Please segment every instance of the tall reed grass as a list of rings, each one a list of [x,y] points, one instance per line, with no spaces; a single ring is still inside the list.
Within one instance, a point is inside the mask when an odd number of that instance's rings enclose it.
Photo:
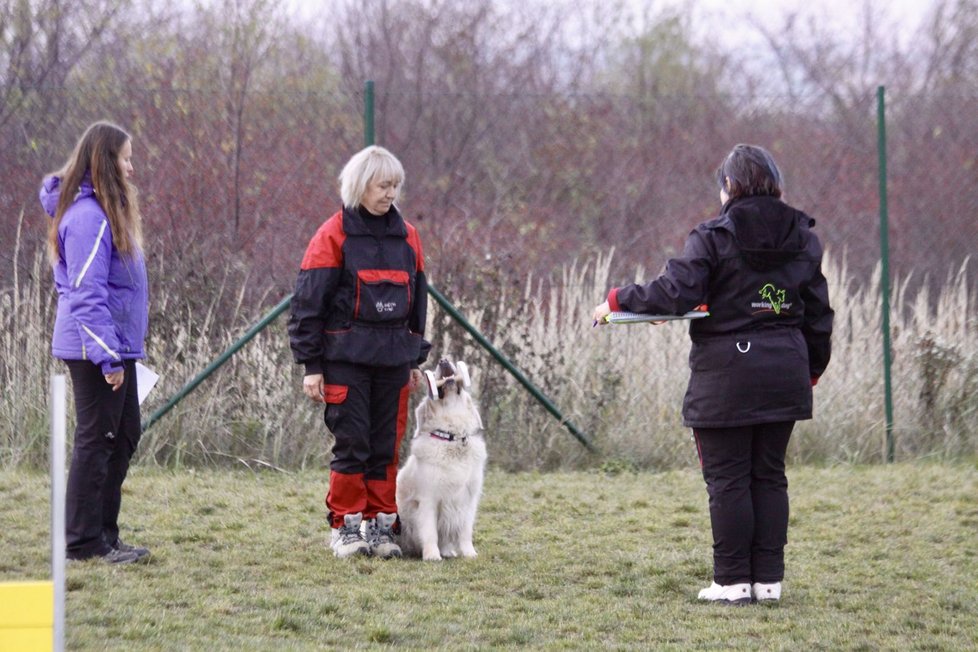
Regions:
[[[303,468],[324,466],[328,461],[331,442],[322,423],[321,411],[301,395],[301,374],[292,361],[284,318],[278,319],[247,344],[145,432],[141,446],[141,458],[170,466],[197,465],[218,466],[235,465]],[[145,363],[160,374],[160,381],[143,406],[144,422],[242,336],[263,315],[243,307],[244,285],[229,274],[223,279],[202,311],[197,303],[191,309],[177,291],[162,287],[157,294],[160,298],[147,342],[148,358]],[[240,288],[232,297],[227,297],[234,287]]]
[[[473,371],[474,390],[482,408],[492,463],[505,470],[545,470],[603,465],[610,469],[666,469],[695,463],[695,451],[679,414],[688,374],[688,338],[684,322],[592,328],[589,314],[611,286],[612,256],[572,264],[547,282],[530,278],[517,291],[504,285],[494,296],[452,297],[460,310],[564,412],[565,417],[593,439],[600,452],[592,455],[432,301],[429,313],[429,338],[434,345],[430,363],[442,356],[465,360]],[[283,317],[266,329],[145,433],[139,454],[142,463],[166,465],[320,467],[327,465],[331,440],[322,422],[321,410],[301,394],[301,370],[293,364]],[[978,319],[975,290],[967,284],[966,261],[934,297],[923,291],[910,295],[907,279],[897,280],[892,301],[894,436],[897,459],[972,457],[978,452]],[[879,269],[869,283],[856,283],[843,260],[827,258],[824,266],[836,315],[832,362],[815,389],[815,419],[798,424],[789,452],[794,462],[881,462],[886,451]],[[13,284],[0,290],[3,327],[0,337],[0,466],[39,465],[47,458],[47,376],[65,371],[48,353],[55,303],[49,269],[39,249],[24,273],[14,269]],[[178,288],[155,286],[147,362],[162,378],[142,408],[145,420],[261,317],[260,310],[244,306],[242,281],[229,272],[205,304],[187,301]],[[650,276],[639,268],[634,279],[644,282]]]
[[[44,463],[48,454],[49,420],[48,397],[50,375],[61,372],[50,356],[50,336],[56,308],[56,299],[44,251],[39,248],[32,258],[30,265],[23,269],[16,263],[21,259],[22,231],[25,217],[23,212],[19,214],[12,255],[13,266],[10,286],[0,289],[0,381],[0,466],[39,465]]]
[[[479,380],[492,390],[483,394],[483,405],[488,414],[488,438],[496,441],[495,462],[508,469],[547,468],[599,463],[613,466],[663,469],[696,462],[689,431],[681,426],[680,406],[688,378],[688,324],[681,322],[591,328],[590,313],[612,285],[610,256],[564,269],[558,282],[548,288],[528,282],[522,296],[500,295],[492,309],[493,340],[566,411],[566,416],[593,437],[602,454],[593,460],[566,432],[479,352],[456,335],[445,345],[478,360]],[[934,297],[922,290],[911,296],[909,279],[897,280],[891,298],[893,438],[897,460],[928,456],[953,459],[978,455],[978,313],[975,289],[968,286],[967,260]],[[794,461],[806,463],[879,462],[886,459],[887,441],[884,393],[882,314],[879,267],[869,283],[858,284],[849,272],[845,261],[827,257],[824,266],[836,315],[832,361],[815,389],[815,419],[798,423],[789,453]],[[643,283],[651,277],[639,268],[633,279]]]

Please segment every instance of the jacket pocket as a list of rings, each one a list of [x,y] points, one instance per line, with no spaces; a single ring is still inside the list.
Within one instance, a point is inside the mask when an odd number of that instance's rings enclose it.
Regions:
[[[409,274],[402,270],[360,270],[357,274],[357,283],[354,310],[354,319],[366,322],[389,322],[406,320],[409,314],[411,298],[410,293]]]
[[[691,348],[689,358],[689,366],[692,371],[707,371],[728,369],[737,353],[736,346],[736,340],[726,337],[717,337],[695,342]]]
[[[344,385],[326,384],[324,386],[324,402],[328,404],[332,404],[336,405],[344,403],[348,394],[348,386]]]
[[[324,384],[324,401],[326,404],[326,408],[324,412],[324,422],[330,432],[335,434],[337,425],[342,417],[347,408],[344,406],[348,393],[348,386],[344,385]]]

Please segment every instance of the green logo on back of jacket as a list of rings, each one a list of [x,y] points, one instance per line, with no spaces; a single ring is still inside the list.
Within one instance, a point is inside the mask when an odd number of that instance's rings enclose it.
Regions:
[[[773,310],[775,314],[780,315],[782,309],[789,310],[792,303],[786,303],[786,290],[779,290],[772,283],[767,283],[762,287],[758,293],[764,301],[753,303],[751,307]]]

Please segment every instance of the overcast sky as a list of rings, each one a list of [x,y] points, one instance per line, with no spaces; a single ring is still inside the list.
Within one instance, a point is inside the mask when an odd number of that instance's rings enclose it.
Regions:
[[[816,17],[819,25],[859,38],[859,25],[868,5],[872,5],[885,24],[893,26],[895,37],[905,40],[912,36],[936,0],[630,0],[637,7],[650,7],[654,10],[670,6],[694,6],[694,29],[708,33],[712,37],[729,37],[731,42],[743,43],[743,38],[756,34],[753,25],[758,24],[768,29],[776,29],[782,25],[786,15],[794,13],[801,17]],[[328,11],[330,0],[283,0],[287,10],[312,19],[322,18],[324,11]],[[553,5],[574,4],[578,0],[549,0]],[[515,0],[498,0],[503,4]],[[396,7],[395,0],[390,5]]]
[[[930,0],[877,0],[868,3],[864,0],[695,0],[697,25],[716,25],[710,29],[736,33],[738,24],[747,27],[753,22],[758,23],[769,29],[777,29],[789,13],[794,13],[802,17],[816,17],[820,25],[827,25],[858,37],[858,27],[867,9],[867,4],[872,5],[886,23],[894,25],[900,38],[908,38],[917,28],[934,3]],[[687,4],[682,0],[667,0],[671,4]]]

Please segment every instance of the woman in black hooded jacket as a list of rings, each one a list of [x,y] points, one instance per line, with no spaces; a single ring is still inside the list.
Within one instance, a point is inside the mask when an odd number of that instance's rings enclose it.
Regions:
[[[634,284],[610,290],[606,301],[595,308],[593,318],[602,325],[610,311],[681,315],[707,303],[710,317],[690,322],[690,379],[683,406],[684,425],[692,428],[708,493],[714,544],[714,577],[711,586],[699,592],[699,599],[737,604],[780,599],[788,521],[788,500],[785,455],[794,422],[812,417],[812,389],[829,362],[833,315],[825,279],[821,271],[822,246],[811,229],[816,221],[782,201],[782,177],[771,155],[761,147],[741,144],[734,147],[716,171],[722,206],[720,216],[696,226],[688,238],[681,256],[669,260],[662,275],[646,285]]]

